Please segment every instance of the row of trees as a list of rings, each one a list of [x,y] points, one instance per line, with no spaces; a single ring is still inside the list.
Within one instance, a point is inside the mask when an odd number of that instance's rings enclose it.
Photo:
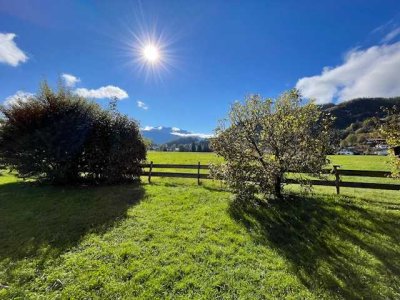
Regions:
[[[99,183],[99,182],[112,183],[137,179],[141,171],[139,163],[146,159],[146,149],[136,122],[117,112],[113,104],[108,110],[103,109],[97,104],[79,96],[62,87],[55,92],[44,82],[38,94],[28,99],[21,99],[9,105],[0,107],[2,114],[0,136],[0,167],[16,171],[21,178],[32,178],[57,184],[84,182]]]
[[[209,146],[209,140],[193,141],[190,143],[182,143],[179,139],[178,142],[171,142],[160,146],[160,151],[169,151],[190,152],[211,152],[211,150]]]

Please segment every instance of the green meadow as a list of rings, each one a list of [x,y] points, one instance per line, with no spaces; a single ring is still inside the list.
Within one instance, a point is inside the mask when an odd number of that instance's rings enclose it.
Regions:
[[[332,165],[340,165],[343,169],[366,170],[389,170],[390,168],[388,157],[384,156],[368,155],[332,155],[328,157]],[[159,152],[151,151],[147,153],[148,161],[153,161],[154,163],[167,164],[167,163],[174,164],[196,164],[198,161],[202,164],[216,163],[223,160],[214,153],[194,152]]]
[[[335,195],[335,188],[318,186],[312,193],[302,193],[296,185],[287,187],[292,196],[285,202],[259,206],[233,205],[234,197],[220,182],[204,179],[199,187],[195,179],[179,179],[153,178],[150,185],[144,177],[141,184],[94,187],[61,187],[39,186],[32,182],[22,182],[11,174],[3,174],[0,178],[0,298],[11,299],[303,299],[400,299],[400,192],[343,188],[340,196]],[[217,162],[218,158],[212,153],[149,152],[148,160],[157,163],[191,164]],[[347,169],[388,170],[387,158],[380,156],[331,156],[331,162]],[[390,179],[368,178],[376,182],[400,182]]]

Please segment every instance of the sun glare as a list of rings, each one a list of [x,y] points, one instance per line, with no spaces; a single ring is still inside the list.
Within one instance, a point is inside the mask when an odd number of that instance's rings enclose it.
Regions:
[[[163,76],[172,69],[176,69],[178,62],[176,52],[173,47],[178,38],[167,34],[165,29],[161,30],[156,29],[155,25],[149,26],[143,21],[137,24],[135,30],[130,29],[127,37],[124,37],[123,41],[124,45],[123,52],[124,58],[128,56],[127,65],[128,67],[134,66],[134,69],[137,74],[144,73],[146,82],[149,79],[163,81]]]
[[[154,63],[158,61],[160,57],[160,53],[158,48],[156,46],[149,44],[150,45],[146,45],[143,49],[143,56],[147,62]]]

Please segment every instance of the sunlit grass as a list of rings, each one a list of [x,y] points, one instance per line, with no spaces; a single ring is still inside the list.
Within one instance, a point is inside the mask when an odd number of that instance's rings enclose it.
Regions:
[[[326,167],[328,168],[334,165],[340,165],[343,169],[366,170],[388,170],[390,169],[388,156],[364,155],[331,155],[327,157],[331,163]],[[147,156],[148,156],[147,160],[155,163],[194,164],[198,162],[203,164],[216,163],[223,160],[214,153],[188,152],[162,152],[150,151]]]

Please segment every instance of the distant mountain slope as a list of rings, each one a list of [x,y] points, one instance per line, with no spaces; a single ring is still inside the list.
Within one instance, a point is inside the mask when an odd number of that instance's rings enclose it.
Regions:
[[[182,138],[191,138],[196,139],[203,138],[208,135],[192,133],[186,130],[178,129],[180,128],[168,127],[159,126],[157,127],[151,127],[141,128],[141,132],[144,137],[151,140],[154,143],[159,145],[169,143],[167,142],[175,141]]]
[[[187,144],[196,143],[200,141],[200,138],[198,137],[183,137],[171,141],[165,144],[168,146],[176,145],[180,145]]]
[[[322,106],[324,110],[331,113],[336,118],[334,126],[338,129],[344,129],[353,123],[357,122],[361,122],[367,118],[376,117],[380,118],[384,116],[384,113],[381,108],[383,107],[390,108],[395,105],[400,106],[400,96],[395,98],[361,98],[348,101],[335,105],[330,104]]]
[[[185,130],[183,130],[176,128],[159,126],[157,127],[148,127],[141,129],[141,132],[144,137],[151,140],[153,143],[158,144],[163,144],[173,140],[175,140],[179,138],[181,134],[190,134],[190,132]]]

